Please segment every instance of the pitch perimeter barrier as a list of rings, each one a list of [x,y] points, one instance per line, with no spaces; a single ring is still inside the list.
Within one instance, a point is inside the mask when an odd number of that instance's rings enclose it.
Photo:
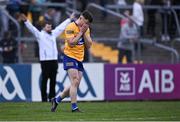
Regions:
[[[167,64],[160,65],[156,64],[128,65],[95,63],[84,63],[85,70],[80,86],[78,90],[78,100],[83,101],[93,101],[116,100],[169,100],[180,99],[180,76],[179,74],[180,64],[173,65]],[[24,101],[28,102],[41,101],[40,88],[41,82],[41,69],[39,64],[20,64],[4,65],[0,64],[0,102],[13,101]],[[56,93],[62,91],[64,87],[70,84],[70,81],[67,74],[63,69],[63,65],[59,64],[58,74],[56,78]],[[68,97],[66,100],[67,101],[71,100]],[[49,90],[49,86],[47,92],[47,94]]]
[[[41,101],[40,87],[41,83],[40,84],[41,78],[41,69],[39,64],[26,65],[24,64],[18,65],[14,64],[16,65],[0,65],[0,102],[11,101]],[[80,86],[78,90],[78,100],[83,101],[95,101],[104,100],[104,65],[101,63],[96,64],[90,63],[92,64],[86,64],[84,65],[85,71],[83,74],[82,80]],[[56,93],[57,93],[63,90],[66,85],[70,84],[70,81],[67,74],[63,69],[63,65],[59,63],[58,75],[57,73],[56,82],[57,80],[56,87]],[[47,94],[49,90],[49,86],[47,89]],[[64,100],[69,100],[69,98],[68,98]]]

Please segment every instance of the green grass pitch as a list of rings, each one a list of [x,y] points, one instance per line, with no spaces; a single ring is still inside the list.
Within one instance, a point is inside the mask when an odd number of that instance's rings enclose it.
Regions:
[[[175,120],[180,120],[180,101],[127,101],[123,101],[119,102],[79,102],[78,104],[79,108],[84,112],[82,113],[72,113],[71,110],[71,106],[69,102],[65,102],[61,103],[58,107],[57,112],[54,113],[50,112],[51,103],[31,102],[5,102],[0,103],[0,121],[9,121],[7,120],[14,121],[121,121],[119,120],[126,121],[133,120],[137,121],[146,120],[152,121],[157,120],[163,120],[161,121],[168,120],[170,121]]]

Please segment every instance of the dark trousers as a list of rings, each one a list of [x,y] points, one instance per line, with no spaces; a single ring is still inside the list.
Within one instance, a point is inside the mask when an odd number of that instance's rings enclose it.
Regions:
[[[147,33],[153,36],[155,36],[155,32],[156,20],[155,16],[156,12],[156,10],[149,10],[148,13],[148,20],[147,29]]]
[[[119,57],[119,61],[117,62],[122,63],[122,60],[125,55],[127,58],[127,63],[132,63],[132,54],[131,50],[125,49],[120,49]]]
[[[41,61],[42,76],[41,89],[41,93],[42,101],[45,102],[47,101],[47,98],[49,98],[50,101],[51,99],[51,98],[55,97],[55,92],[56,78],[58,66],[58,62],[56,60],[52,60],[50,61]],[[47,82],[49,77],[50,81],[50,89],[49,94],[47,97]]]

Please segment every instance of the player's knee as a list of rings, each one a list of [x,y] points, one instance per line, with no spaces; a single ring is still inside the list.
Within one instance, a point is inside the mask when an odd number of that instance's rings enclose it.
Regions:
[[[75,72],[74,75],[73,73],[71,77],[72,79],[73,80],[78,80],[78,76]]]
[[[73,80],[72,84],[76,87],[78,87],[80,82],[79,83],[79,79],[78,76],[74,76],[73,79]]]
[[[78,80],[77,80],[74,85],[76,86],[74,87],[78,87],[80,83],[79,82]]]

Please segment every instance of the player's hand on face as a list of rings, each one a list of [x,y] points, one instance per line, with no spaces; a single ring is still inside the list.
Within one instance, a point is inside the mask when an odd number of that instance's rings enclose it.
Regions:
[[[87,30],[89,27],[89,25],[87,24],[83,24],[81,28],[80,27],[80,31],[84,34]]]

